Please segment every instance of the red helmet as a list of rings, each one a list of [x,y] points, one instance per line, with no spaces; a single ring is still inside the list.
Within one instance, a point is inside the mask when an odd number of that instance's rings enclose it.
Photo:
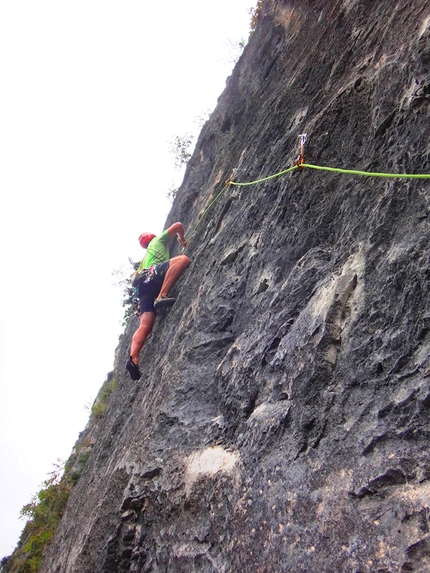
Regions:
[[[138,240],[142,248],[146,249],[149,243],[156,235],[146,232],[145,232],[141,234]]]

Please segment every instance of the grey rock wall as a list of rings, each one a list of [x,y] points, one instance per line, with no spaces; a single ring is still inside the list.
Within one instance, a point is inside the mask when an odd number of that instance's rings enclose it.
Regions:
[[[178,301],[171,310],[160,312],[153,332],[141,355],[142,380],[133,384],[123,367],[137,319],[131,318],[118,349],[115,390],[88,460],[42,568],[44,573],[146,572],[269,573],[293,572],[398,573],[430,571],[430,269],[430,180],[369,178],[303,169],[250,187],[228,187],[198,224],[199,218],[236,167],[235,181],[254,181],[292,166],[298,152],[298,134],[307,132],[306,160],[312,164],[371,171],[430,173],[430,1],[266,0],[259,24],[201,135],[166,225],[180,219],[193,237],[187,252],[193,263],[175,287]]]

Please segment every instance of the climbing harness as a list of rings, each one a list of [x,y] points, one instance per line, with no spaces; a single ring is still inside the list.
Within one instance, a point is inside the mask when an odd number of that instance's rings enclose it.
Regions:
[[[150,267],[139,272],[135,271],[132,275],[130,280],[133,290],[130,298],[132,306],[136,313],[138,314],[140,301],[139,297],[140,285],[148,284],[159,274],[155,265],[150,266]]]
[[[136,271],[132,276],[132,286],[137,288],[141,282],[146,284],[154,279],[157,272],[155,265],[150,267],[139,272]]]

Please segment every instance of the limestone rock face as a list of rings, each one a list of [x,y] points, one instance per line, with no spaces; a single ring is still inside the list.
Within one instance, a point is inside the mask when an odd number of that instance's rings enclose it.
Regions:
[[[299,134],[308,133],[305,157],[310,164],[376,172],[430,173],[430,6],[429,0],[265,0],[258,24],[209,121],[204,126],[166,225],[182,220],[191,239],[187,253],[193,262],[174,289],[178,300],[172,309],[159,312],[155,329],[140,356],[143,378],[136,384],[129,379],[124,364],[137,319],[131,318],[119,347],[115,389],[88,460],[42,568],[44,573],[152,572],[259,573],[299,572],[398,573],[430,571],[430,245],[430,180],[362,177],[303,168],[252,186],[228,186],[208,210],[235,168],[234,182],[256,181],[291,167],[299,151]]]

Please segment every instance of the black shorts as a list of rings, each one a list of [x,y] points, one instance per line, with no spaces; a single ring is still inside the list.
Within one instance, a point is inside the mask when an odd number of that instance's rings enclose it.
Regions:
[[[152,267],[153,271],[149,277],[141,279],[139,283],[139,316],[146,312],[151,312],[155,313],[154,302],[161,290],[165,275],[170,265],[170,260]]]

